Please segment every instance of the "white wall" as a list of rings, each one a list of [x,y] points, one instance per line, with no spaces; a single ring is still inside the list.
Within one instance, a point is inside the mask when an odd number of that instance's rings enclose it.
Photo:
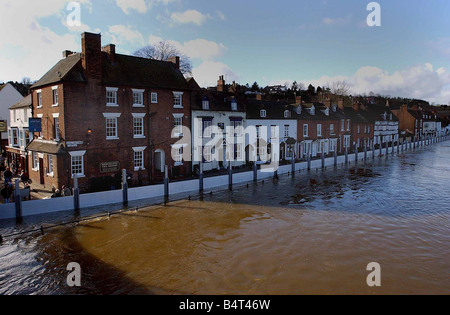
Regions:
[[[10,120],[10,113],[9,108],[14,105],[16,104],[23,99],[23,97],[11,84],[7,84],[0,92],[0,120],[6,120],[9,126]],[[3,133],[2,135],[2,139],[5,139],[7,137],[7,133]]]

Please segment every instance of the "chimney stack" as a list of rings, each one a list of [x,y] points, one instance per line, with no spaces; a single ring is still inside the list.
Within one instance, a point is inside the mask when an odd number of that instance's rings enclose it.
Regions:
[[[86,75],[87,79],[100,80],[102,79],[102,64],[101,41],[101,34],[95,34],[86,32],[82,34],[82,65]]]
[[[174,56],[167,59],[168,62],[172,62],[179,71],[180,67],[180,57],[178,56]]]
[[[330,99],[326,99],[324,103],[324,104],[327,108],[331,109],[331,103],[332,103]]]
[[[359,101],[353,100],[353,110],[357,112],[359,111],[360,107]]]
[[[225,90],[225,82],[224,77],[222,74],[219,78],[217,86],[217,91],[220,92],[224,92]]]
[[[263,95],[261,94],[257,94],[256,96],[256,100],[261,101],[263,100]]]
[[[296,105],[302,105],[302,97],[300,96],[296,96]]]
[[[107,53],[108,56],[112,64],[116,63],[115,62],[116,50],[116,46],[113,44],[109,44],[109,45],[102,47],[102,51],[106,53]]]
[[[338,102],[338,108],[343,111],[344,109],[344,99],[339,99]]]
[[[66,50],[62,52],[63,58],[67,58],[69,56],[73,54],[73,52],[69,50]]]

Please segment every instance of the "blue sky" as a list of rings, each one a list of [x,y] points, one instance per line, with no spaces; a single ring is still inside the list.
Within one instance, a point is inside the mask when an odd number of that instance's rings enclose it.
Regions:
[[[103,44],[116,43],[120,53],[131,53],[138,48],[163,39],[170,41],[193,60],[195,78],[203,86],[214,84],[220,74],[224,74],[229,81],[235,80],[242,84],[258,82],[262,85],[298,81],[304,84],[326,85],[338,80],[346,80],[351,85],[353,93],[379,93],[394,96],[411,96],[446,104],[450,102],[450,22],[447,16],[450,11],[450,2],[442,0],[376,1],[381,5],[382,27],[368,27],[366,21],[369,12],[365,9],[371,1],[361,0],[280,1],[254,0],[229,0],[225,1],[199,0],[80,0],[82,27],[68,27],[65,21],[68,14],[66,0],[48,0],[36,1],[20,0],[12,1],[0,0],[0,26],[2,30],[0,37],[0,81],[19,80],[26,76],[36,80],[61,58],[61,51],[65,49],[80,51],[80,35],[82,31],[102,32]]]

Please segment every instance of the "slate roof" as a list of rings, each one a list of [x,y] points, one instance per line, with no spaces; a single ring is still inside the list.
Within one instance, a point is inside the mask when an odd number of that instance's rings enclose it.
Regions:
[[[213,91],[205,89],[202,89],[193,93],[192,97],[191,110],[203,110],[203,100],[206,99],[209,101],[209,110],[205,110],[205,112],[210,111],[232,111],[231,106],[232,99],[235,98],[237,105],[237,111],[233,112],[245,112],[246,110],[245,102],[238,98],[232,93],[228,92],[221,92]]]
[[[34,84],[33,84],[31,88],[37,88],[63,81],[86,82],[81,68],[81,56],[80,52],[75,54],[71,55],[66,58],[61,60],[52,68],[39,80]]]
[[[189,85],[180,70],[178,70],[172,62],[155,60],[139,57],[116,54],[114,63],[112,63],[105,52],[102,52],[102,81],[103,85],[120,86],[147,87],[148,88],[163,88],[185,90],[189,89]],[[76,53],[61,60],[38,81],[31,87],[36,88],[65,81],[76,82],[87,82],[81,64],[81,53]]]
[[[67,152],[66,150],[65,143],[55,143],[48,141],[35,139],[27,147],[28,151],[44,153],[55,155],[62,155],[66,153]]]
[[[22,99],[21,101],[14,105],[9,108],[9,109],[13,109],[30,108],[32,105],[32,101],[31,94],[29,94],[29,95]]]

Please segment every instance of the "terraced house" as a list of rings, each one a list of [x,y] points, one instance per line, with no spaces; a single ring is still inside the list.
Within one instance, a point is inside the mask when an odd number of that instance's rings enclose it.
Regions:
[[[162,176],[166,164],[169,168],[170,176],[178,178],[190,173],[190,164],[182,160],[182,149],[173,146],[180,139],[172,137],[173,128],[181,130],[182,126],[190,127],[190,90],[187,82],[179,69],[179,58],[175,57],[167,61],[159,61],[118,54],[115,50],[115,44],[102,47],[100,34],[84,33],[82,37],[82,53],[76,53],[65,51],[62,59],[39,80],[32,88],[33,117],[42,119],[42,132],[34,135],[34,140],[28,147],[31,157],[30,175],[33,181],[48,186],[59,188],[63,185],[73,186],[73,176],[78,175],[81,190],[95,191],[116,188],[120,188],[120,174],[122,169],[126,169],[133,185],[137,185],[155,182]],[[182,131],[174,136],[181,137]]]

